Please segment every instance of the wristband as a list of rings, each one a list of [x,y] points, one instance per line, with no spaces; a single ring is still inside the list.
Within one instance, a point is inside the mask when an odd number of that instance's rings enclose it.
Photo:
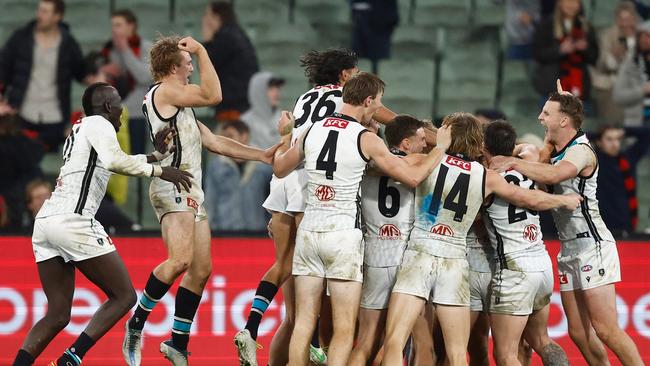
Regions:
[[[158,165],[151,165],[152,167],[151,177],[160,177],[162,174],[162,167]]]
[[[169,151],[169,150],[165,153],[161,153],[156,150],[155,150],[150,154],[157,160],[155,161],[160,162],[172,154]]]

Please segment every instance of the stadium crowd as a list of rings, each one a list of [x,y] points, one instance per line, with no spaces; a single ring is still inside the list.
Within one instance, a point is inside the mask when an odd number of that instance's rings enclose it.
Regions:
[[[150,138],[141,102],[152,81],[148,61],[152,40],[145,39],[138,34],[138,15],[128,9],[116,9],[111,16],[111,29],[102,48],[84,55],[64,19],[65,3],[61,0],[44,0],[39,2],[35,18],[13,32],[0,51],[0,149],[3,153],[3,178],[0,184],[0,231],[29,231],[43,191],[54,183],[40,168],[44,154],[59,154],[64,140],[82,112],[71,110],[71,84],[77,82],[88,85],[104,80],[117,88],[124,102],[123,126],[118,135],[121,146],[126,152],[137,154],[144,152]],[[649,7],[642,1],[620,1],[611,19],[613,25],[597,30],[586,20],[580,0],[493,0],[505,4],[506,14],[504,28],[509,45],[506,57],[527,63],[531,81],[543,101],[555,87],[554,80],[559,78],[565,87],[584,101],[587,113],[598,124],[590,124],[590,135],[597,149],[601,168],[600,208],[607,224],[617,236],[647,230],[637,226],[639,215],[649,215],[648,207],[639,207],[636,191],[636,166],[647,154],[650,119],[650,21],[645,20]],[[232,5],[226,1],[215,1],[207,4],[201,23],[203,43],[221,77],[225,100],[214,109],[214,121],[205,121],[219,133],[262,148],[270,147],[278,137],[275,126],[279,116],[283,77],[260,70],[255,48],[238,22]],[[263,231],[270,215],[260,206],[268,192],[272,171],[260,164],[215,156],[207,163],[205,184],[211,229],[226,231]],[[399,18],[397,0],[391,1],[350,1],[350,10],[353,23],[352,46],[359,56],[371,60],[375,72],[377,60],[390,57],[390,38]],[[119,231],[140,228],[133,215],[124,213],[122,207],[128,199],[129,179],[135,179],[142,193],[142,179],[113,176],[98,216],[105,225]],[[442,116],[418,116],[440,121]],[[494,110],[499,118],[507,117]]]

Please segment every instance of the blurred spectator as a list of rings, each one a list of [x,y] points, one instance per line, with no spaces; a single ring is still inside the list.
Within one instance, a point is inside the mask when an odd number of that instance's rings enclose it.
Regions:
[[[23,227],[24,231],[32,231],[35,218],[40,209],[44,203],[51,195],[53,188],[51,184],[43,179],[37,178],[28,183],[25,189],[25,198],[26,204],[25,217],[23,217]]]
[[[506,0],[506,16],[505,29],[509,45],[507,57],[511,59],[522,60],[529,60],[532,56],[532,42],[535,26],[540,20],[540,0]]]
[[[38,137],[48,151],[56,151],[65,138],[64,133],[70,117],[71,82],[73,78],[81,82],[85,76],[82,53],[78,44],[69,31],[68,26],[62,22],[64,11],[64,4],[62,0],[40,0],[36,14],[36,19],[13,33],[0,53],[0,85],[9,105],[17,111],[23,128]]]
[[[252,75],[259,70],[255,49],[247,36],[237,21],[232,4],[228,1],[214,1],[207,6],[202,19],[202,30],[204,41],[204,45],[219,76],[223,92],[223,101],[215,107],[216,114],[215,118],[219,121],[239,120],[241,113],[249,108],[247,93],[249,81]]]
[[[254,161],[244,161],[219,155],[210,160],[205,170],[206,178],[205,182],[206,204],[211,230],[228,231],[240,230],[251,231],[265,231],[270,216],[261,206],[267,195],[273,168],[265,164]],[[240,121],[230,121],[221,125],[221,134],[244,144],[248,144],[249,138],[249,130],[245,123]]]
[[[281,95],[281,88],[285,81],[283,79],[274,77],[270,72],[263,71],[255,74],[250,80],[248,92],[249,101],[251,108],[241,116],[241,120],[251,129],[250,137],[251,145],[261,148],[267,148],[279,142],[280,138],[277,128],[277,123],[280,118],[281,112],[278,107]]]
[[[649,15],[650,15],[650,6],[647,4],[642,0],[634,0],[633,2],[639,15],[642,19],[648,19]]]
[[[650,128],[644,127],[630,127],[623,129],[610,126],[603,126],[594,138],[599,166],[598,181],[599,187],[597,194],[601,214],[608,228],[616,235],[634,232],[638,222],[638,204],[636,190],[636,171],[638,163],[648,150],[650,137]],[[624,151],[621,145],[624,137],[632,137],[637,140]]]
[[[352,48],[360,58],[368,58],[372,63],[372,73],[378,74],[378,60],[390,58],[391,39],[393,31],[399,22],[399,17],[397,5],[397,0],[351,0],[352,26]]]
[[[617,7],[615,13],[616,23],[600,32],[599,37],[599,57],[595,67],[591,68],[592,74],[594,100],[598,117],[604,123],[617,125],[623,123],[623,111],[618,104],[613,101],[612,94],[613,87],[619,67],[628,53],[634,54],[636,46],[636,30],[638,22],[638,16],[634,4],[629,1],[623,1]]]
[[[492,108],[480,108],[475,110],[474,114],[481,123],[484,124],[497,120],[507,120],[505,113],[498,109]]]
[[[614,84],[613,93],[614,101],[619,104],[624,108],[624,124],[627,126],[639,126],[650,121],[650,20],[640,24],[638,28],[638,35],[636,47],[636,51],[625,59],[621,65],[616,79]]]
[[[598,47],[594,31],[582,15],[581,0],[557,0],[553,17],[548,17],[540,23],[535,32],[533,40],[533,56],[539,67],[533,77],[533,83],[536,89],[544,98],[551,92],[556,90],[556,79],[561,79],[564,89],[586,101],[589,100],[591,83],[587,65],[594,65],[598,57]]]
[[[42,176],[39,164],[43,154],[43,148],[40,143],[25,136],[20,130],[17,120],[13,115],[0,116],[0,157],[0,170],[2,174],[0,181],[0,195],[4,197],[7,209],[9,224],[14,229],[22,227],[22,215],[25,208],[25,187],[29,181]]]
[[[152,43],[148,40],[142,38],[137,32],[137,19],[134,13],[128,9],[114,11],[111,17],[112,39],[106,43],[101,52],[107,63],[101,67],[102,73],[106,75],[109,83],[116,87],[123,101],[123,105],[127,107],[131,116],[128,122],[130,135],[131,154],[143,154],[145,150],[145,140],[147,133],[145,117],[142,112],[142,101],[152,81],[149,69],[148,56]]]

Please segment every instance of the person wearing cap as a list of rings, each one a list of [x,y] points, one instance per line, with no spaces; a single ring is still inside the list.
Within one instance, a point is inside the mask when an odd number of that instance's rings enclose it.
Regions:
[[[613,93],[614,101],[624,108],[624,126],[635,126],[650,125],[650,21],[645,21],[638,26],[637,33],[636,52],[630,53],[621,66],[614,84]]]
[[[281,96],[281,88],[285,82],[284,79],[279,78],[267,71],[260,71],[253,75],[249,83],[248,94],[248,100],[251,107],[241,116],[241,120],[246,123],[250,130],[250,144],[255,147],[264,148],[274,145],[280,138],[276,126],[281,114],[280,109],[278,108]]]

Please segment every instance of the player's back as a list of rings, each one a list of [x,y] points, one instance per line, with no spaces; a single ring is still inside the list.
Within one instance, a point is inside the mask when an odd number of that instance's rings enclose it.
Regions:
[[[187,107],[179,108],[175,114],[168,118],[163,118],[154,104],[155,93],[161,84],[155,84],[144,97],[143,106],[143,112],[148,122],[152,143],[155,134],[165,128],[171,127],[177,131],[172,144],[177,148],[172,154],[158,163],[162,166],[170,166],[190,172],[193,176],[190,196],[200,205],[203,201],[201,159],[202,144],[200,131],[192,108]],[[154,178],[151,183],[153,191],[160,195],[164,194],[178,196],[177,191],[174,185],[159,178]]]
[[[327,84],[329,85],[316,86],[303,94],[296,101],[293,112],[295,120],[294,128],[292,134],[292,141],[294,141],[313,124],[320,121],[336,112],[339,112],[343,104],[342,97],[342,87],[337,84]]]
[[[80,123],[74,125],[71,132],[64,145],[63,154],[64,163],[60,170],[55,189],[51,197],[44,204],[36,217],[44,217],[61,214],[75,213],[86,216],[94,216],[105,194],[108,181],[112,173],[108,170],[103,162],[99,160],[97,152],[93,147],[88,137],[89,134],[95,132],[96,134],[111,133],[115,134],[114,128],[109,121],[100,116],[90,116],[82,119]]]
[[[436,256],[451,258],[464,258],[466,254],[466,237],[482,204],[485,190],[485,169],[480,163],[467,160],[460,156],[444,155],[441,164],[416,188],[415,219],[409,246]]]
[[[358,193],[359,187],[367,162],[360,148],[360,135],[368,131],[353,118],[336,113],[323,121],[315,123],[306,133],[303,143],[305,168],[308,174],[307,194],[305,215],[301,223],[301,229],[320,232],[354,229],[359,227]]]
[[[414,214],[414,189],[398,182],[387,176],[381,176],[368,174],[363,177],[361,184],[361,202],[365,231],[364,239],[366,247],[365,256],[365,263],[371,266],[380,267],[392,265],[397,259],[398,265],[409,235],[413,226]],[[398,150],[391,149],[394,155],[407,155]]]
[[[493,196],[486,206],[484,218],[491,244],[495,251],[498,262],[501,268],[519,271],[541,271],[551,267],[551,262],[543,242],[538,212],[521,208],[509,203],[501,198]],[[536,183],[515,170],[510,170],[501,174],[507,182],[528,189],[536,189]]]

